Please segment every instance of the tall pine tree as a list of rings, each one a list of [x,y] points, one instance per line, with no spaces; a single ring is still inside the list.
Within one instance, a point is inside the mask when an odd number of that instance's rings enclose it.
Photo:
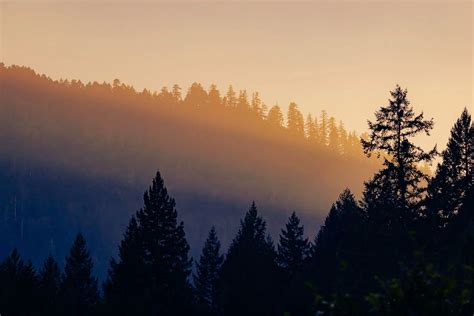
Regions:
[[[438,165],[435,177],[433,178],[428,187],[429,196],[428,201],[429,210],[432,216],[438,219],[439,225],[443,226],[459,211],[463,200],[473,183],[474,149],[474,125],[471,120],[471,116],[465,108],[460,117],[451,130],[451,134],[446,148],[442,153],[442,163]]]
[[[191,268],[192,261],[188,256],[189,246],[185,238],[184,224],[178,221],[174,199],[169,196],[163,180],[159,172],[157,172],[152,184],[144,195],[144,207],[136,213],[136,219],[132,218],[120,247],[119,262],[112,262],[106,287],[106,301],[107,307],[114,306],[114,310],[126,310],[136,305],[145,315],[175,315],[190,313],[192,294],[188,278]],[[134,291],[129,298],[122,299],[132,288]]]
[[[45,261],[42,268],[39,272],[38,280],[39,284],[39,296],[40,300],[39,309],[42,314],[49,315],[60,315],[59,297],[59,293],[61,278],[59,267],[52,255],[49,255]]]
[[[97,312],[99,301],[99,294],[97,286],[97,279],[92,275],[93,269],[93,262],[89,252],[86,246],[86,242],[82,234],[78,233],[74,241],[66,260],[64,271],[60,288],[61,294],[62,312],[67,315],[80,316],[91,315]]]
[[[218,286],[219,276],[223,260],[223,255],[220,254],[220,245],[215,228],[212,227],[205,243],[199,260],[196,264],[196,274],[194,274],[194,282],[196,302],[201,313],[208,315],[217,315],[219,310],[218,307]]]
[[[259,216],[255,203],[253,203],[242,221],[237,235],[232,242],[230,246],[225,260],[223,264],[221,276],[222,304],[223,311],[225,315],[275,315],[277,307],[275,300],[277,296],[277,289],[275,276],[277,276],[276,270],[275,253],[273,245],[266,234],[266,225],[264,220]]]

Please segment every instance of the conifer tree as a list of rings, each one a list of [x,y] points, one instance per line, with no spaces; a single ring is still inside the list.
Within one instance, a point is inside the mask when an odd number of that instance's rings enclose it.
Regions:
[[[78,316],[89,315],[94,314],[97,310],[99,302],[99,294],[97,286],[97,279],[92,275],[93,269],[93,262],[89,252],[86,246],[86,242],[82,234],[78,233],[74,241],[66,260],[65,266],[60,288],[62,308],[63,314]]]
[[[297,273],[302,267],[305,260],[309,254],[309,243],[308,239],[304,237],[304,229],[302,225],[300,225],[300,220],[296,215],[294,211],[289,218],[285,229],[282,229],[278,246],[278,261],[279,265],[289,272],[290,275]]]
[[[313,275],[320,283],[318,286],[325,290],[333,293],[341,283],[350,280],[343,277],[343,270],[348,270],[350,264],[353,269],[357,269],[358,258],[353,255],[363,252],[362,245],[362,237],[364,230],[364,224],[365,216],[363,211],[358,204],[350,190],[346,189],[341,194],[335,204],[333,204],[328,215],[315,240],[312,257],[313,262],[312,266],[317,270],[313,271]]]
[[[218,312],[218,286],[219,276],[223,260],[223,255],[220,254],[220,244],[214,227],[212,227],[205,243],[199,260],[196,264],[196,274],[194,274],[194,282],[196,301],[200,310],[207,315],[216,315]]]
[[[474,125],[471,120],[471,116],[465,108],[460,117],[451,130],[451,134],[446,148],[442,153],[443,162],[438,165],[435,177],[433,178],[428,187],[429,196],[428,201],[429,210],[433,216],[438,217],[440,221],[439,225],[443,225],[455,215],[459,210],[462,204],[464,197],[473,183],[474,149]]]
[[[350,145],[349,144],[349,136],[346,130],[342,121],[342,119],[339,123],[338,127],[339,143],[340,148],[339,151],[342,154],[346,155],[348,154]]]
[[[233,85],[230,85],[227,92],[223,102],[225,106],[233,108],[236,107],[237,103],[236,93],[235,92],[232,86]]]
[[[172,88],[172,95],[174,99],[176,104],[180,104],[182,101],[182,97],[181,88],[178,84],[174,84]]]
[[[251,108],[253,113],[259,118],[263,119],[264,115],[263,110],[263,104],[261,100],[258,92],[256,92],[252,94]]]
[[[7,315],[35,315],[37,312],[38,297],[37,288],[37,278],[36,273],[31,261],[25,263],[16,249],[14,249],[11,253],[0,265],[0,313]]]
[[[328,133],[329,135],[328,128],[328,116],[326,111],[322,109],[321,114],[319,128],[319,133],[320,143],[323,145],[328,145]]]
[[[402,90],[397,84],[396,89],[390,92],[391,98],[388,105],[379,109],[375,114],[376,118],[375,122],[368,122],[371,133],[368,140],[361,140],[365,152],[369,157],[374,152],[384,152],[386,155],[384,162],[385,169],[377,175],[380,180],[386,183],[391,190],[391,194],[395,197],[396,208],[405,209],[414,204],[420,202],[424,189],[418,185],[422,180],[428,180],[426,175],[418,169],[418,164],[425,161],[430,161],[436,153],[435,147],[432,151],[427,152],[412,143],[409,139],[423,132],[428,135],[433,126],[433,120],[425,120],[422,113],[416,116],[407,98],[407,90]]]
[[[267,116],[267,120],[272,126],[277,127],[282,127],[283,125],[284,118],[280,108],[278,105],[274,105],[269,111]]]
[[[306,135],[308,139],[311,143],[316,143],[317,137],[317,128],[314,120],[311,114],[308,114],[307,117],[305,125],[305,129]]]
[[[59,301],[59,292],[61,280],[61,276],[59,268],[57,263],[53,256],[49,255],[45,261],[42,268],[39,272],[38,280],[39,284],[39,291],[40,303],[39,308],[41,313],[46,315],[59,315],[60,308]]]
[[[222,267],[221,279],[222,293],[222,307],[225,315],[275,315],[277,307],[275,303],[276,292],[276,272],[275,253],[273,245],[266,234],[266,225],[263,219],[259,216],[255,203],[252,203],[252,205],[242,221],[237,235],[232,242],[227,253],[227,255]]]
[[[222,100],[220,96],[220,93],[215,84],[212,84],[210,87],[208,95],[209,97],[209,105],[213,107],[221,106],[222,104]]]
[[[136,306],[145,314],[176,315],[189,313],[191,304],[191,290],[188,280],[192,262],[188,257],[189,246],[185,238],[184,224],[178,221],[174,199],[169,196],[163,180],[159,172],[157,172],[152,184],[144,195],[144,207],[136,213],[136,220],[133,216],[120,247],[119,262],[112,262],[108,280],[106,284],[106,303],[108,308],[125,311]],[[126,297],[129,290],[133,289],[130,297]]]
[[[307,280],[305,270],[308,257],[310,254],[310,242],[304,235],[304,230],[303,225],[300,225],[300,220],[296,215],[294,211],[289,218],[285,228],[281,230],[280,238],[278,248],[277,262],[282,270],[282,274],[284,287],[282,292],[284,305],[283,310],[291,315],[304,315],[309,314],[309,308],[314,297],[307,288],[306,284]]]
[[[340,153],[340,136],[338,131],[338,127],[337,127],[335,118],[331,116],[329,119],[328,124],[328,144],[329,148],[335,152]]]
[[[289,106],[287,118],[287,127],[289,132],[294,135],[303,137],[305,133],[304,126],[304,120],[303,116],[299,110],[297,104],[293,102],[289,104]]]
[[[208,105],[208,95],[206,91],[204,89],[201,84],[194,82],[189,89],[184,100],[184,104],[191,107],[191,106],[198,107],[204,107]]]
[[[239,95],[237,102],[237,109],[242,112],[246,112],[247,111],[250,109],[250,104],[249,106],[248,98],[246,90],[240,90]]]
[[[149,280],[150,271],[144,260],[144,251],[138,226],[135,216],[132,216],[122,240],[119,246],[119,260],[112,259],[107,279],[104,285],[104,295],[106,311],[110,314],[119,315],[128,315],[136,313],[138,315],[146,314],[152,301],[150,279]]]

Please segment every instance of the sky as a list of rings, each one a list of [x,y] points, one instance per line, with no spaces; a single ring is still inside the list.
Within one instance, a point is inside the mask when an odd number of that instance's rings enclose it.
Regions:
[[[344,122],[347,128],[362,132],[367,129],[367,119],[374,119],[374,110],[387,103],[389,91],[399,84],[408,90],[408,96],[415,108],[436,121],[431,138],[419,138],[419,142],[426,148],[436,143],[442,148],[448,139],[450,129],[464,107],[473,110],[473,3],[469,1],[383,1],[316,1],[310,2],[278,1],[213,1],[138,2],[126,1],[0,1],[0,60],[8,65],[15,64],[28,66],[55,79],[63,78],[110,82],[117,78],[139,89],[159,90],[163,86],[172,86],[175,82],[186,89],[195,80],[207,87],[214,82],[224,92],[230,83],[238,90],[259,91],[264,102],[270,106],[276,103],[286,108],[289,102],[295,101],[304,113],[319,113],[323,109]]]

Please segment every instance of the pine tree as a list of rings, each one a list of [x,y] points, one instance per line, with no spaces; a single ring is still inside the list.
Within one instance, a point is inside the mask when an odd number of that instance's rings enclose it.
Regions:
[[[344,125],[342,121],[340,121],[339,124],[338,128],[339,142],[339,152],[342,154],[347,155],[349,152],[350,145],[349,142],[349,136],[347,132],[344,127]]]
[[[425,120],[422,113],[416,116],[407,98],[407,90],[403,90],[397,85],[394,91],[390,91],[392,98],[387,106],[381,108],[375,113],[376,119],[374,123],[370,121],[368,122],[371,133],[368,140],[361,140],[365,152],[369,157],[374,152],[380,151],[386,153],[384,160],[385,170],[379,174],[379,178],[390,185],[391,190],[390,194],[394,195],[397,209],[405,209],[412,206],[416,203],[420,202],[424,189],[418,185],[422,180],[428,180],[426,175],[418,169],[418,164],[425,161],[430,161],[436,153],[436,148],[427,153],[419,147],[415,145],[408,139],[418,134],[423,133],[428,135],[433,126],[433,120]]]
[[[194,283],[196,300],[199,308],[205,315],[216,315],[218,312],[218,284],[220,271],[223,261],[223,257],[220,253],[220,244],[214,227],[212,227],[205,243],[198,263],[196,263],[196,274],[194,274]]]
[[[0,265],[0,313],[7,315],[34,315],[37,313],[38,283],[37,276],[31,261],[25,262],[21,259],[20,255],[15,248],[11,253]]]
[[[144,207],[136,213],[136,220],[133,216],[120,247],[119,262],[112,262],[108,280],[106,284],[106,301],[107,307],[113,310],[121,310],[124,316],[127,311],[137,305],[143,314],[176,315],[190,313],[191,297],[191,289],[188,281],[192,260],[188,258],[189,246],[185,238],[183,222],[178,222],[174,199],[170,197],[159,172],[157,172],[152,184],[144,195]],[[129,298],[126,295],[131,291]]]
[[[339,153],[340,151],[340,137],[336,123],[336,122],[335,118],[331,116],[329,119],[328,124],[328,144],[329,148],[335,152]]]
[[[300,112],[296,103],[292,102],[289,106],[287,118],[287,125],[288,131],[292,134],[297,136],[304,137],[305,132],[304,127],[304,119],[302,113]]]
[[[264,112],[263,114],[263,106],[264,106],[261,100],[258,92],[256,92],[252,94],[251,108],[253,113],[259,118],[263,119],[265,114]]]
[[[42,314],[53,315],[59,315],[60,308],[59,303],[59,292],[61,280],[61,276],[59,268],[57,263],[52,255],[49,255],[45,261],[42,268],[39,272],[38,280],[39,284],[39,295],[41,299],[39,308]]]
[[[302,225],[300,225],[300,220],[296,215],[294,211],[289,218],[285,229],[281,231],[279,244],[278,245],[278,261],[279,265],[289,272],[290,276],[296,273],[302,268],[303,264],[309,253],[309,243],[308,239],[304,237],[304,229]]]
[[[358,254],[364,252],[362,238],[364,228],[365,214],[358,204],[350,190],[346,189],[341,194],[335,204],[333,204],[327,217],[316,237],[313,249],[312,259],[313,263],[312,266],[316,269],[313,273],[314,278],[320,281],[318,285],[325,291],[333,293],[339,288],[346,290],[355,285],[349,283],[355,281],[346,276],[348,272],[360,269]],[[346,283],[347,287],[342,286],[342,283]]]
[[[93,262],[89,252],[86,246],[86,242],[82,234],[78,233],[74,241],[66,260],[65,266],[60,288],[63,314],[81,316],[94,314],[97,309],[99,301],[99,295],[97,285],[97,279],[92,275],[93,267]]]
[[[129,223],[123,238],[119,246],[119,262],[112,258],[107,280],[104,285],[104,296],[106,309],[109,314],[120,315],[124,316],[134,314],[141,315],[146,314],[153,298],[151,296],[151,288],[149,276],[150,272],[144,261],[144,250],[142,246],[140,234],[135,216],[132,216]]]
[[[194,82],[189,89],[184,100],[184,104],[191,107],[191,106],[196,107],[206,107],[208,104],[208,95],[206,91],[204,89],[201,84]]]
[[[222,100],[220,96],[220,93],[215,84],[212,84],[210,87],[208,95],[209,97],[209,105],[213,107],[217,107],[222,105]]]
[[[249,110],[250,108],[249,101],[248,103],[248,98],[246,90],[242,90],[239,92],[239,96],[237,102],[237,109],[242,112],[245,112]]]
[[[328,145],[329,141],[328,140],[328,133],[329,135],[328,128],[328,118],[327,113],[325,110],[321,110],[321,115],[319,127],[319,136],[321,145]]]
[[[225,106],[233,108],[237,106],[237,101],[236,94],[232,86],[233,85],[230,85],[227,92],[223,102]]]
[[[269,124],[275,127],[282,127],[283,125],[284,120],[283,115],[279,106],[278,105],[274,105],[269,111],[267,116],[267,120]]]
[[[304,315],[309,314],[308,306],[311,306],[311,303],[314,298],[307,289],[306,283],[307,279],[305,273],[305,268],[310,251],[310,244],[308,239],[304,237],[304,229],[294,211],[289,218],[285,228],[281,230],[280,238],[278,246],[278,250],[277,261],[283,272],[283,282],[284,286],[283,293],[284,311],[292,315]]]
[[[177,105],[181,103],[182,101],[182,97],[181,88],[178,84],[174,84],[172,88],[172,95],[174,100]]]
[[[464,197],[473,183],[474,149],[474,125],[471,121],[471,116],[465,108],[460,117],[455,124],[451,131],[451,135],[446,148],[442,153],[443,162],[438,165],[435,177],[431,181],[428,188],[428,206],[432,216],[440,219],[439,225],[444,225],[448,221],[459,211]]]
[[[276,272],[275,254],[273,244],[266,235],[266,225],[263,219],[259,216],[255,203],[252,203],[252,205],[242,221],[237,235],[232,242],[227,253],[227,255],[222,267],[221,279],[222,293],[223,299],[222,304],[224,315],[276,315],[276,303],[275,305],[276,289],[275,279],[278,274]]]
[[[306,135],[308,139],[311,143],[316,143],[317,139],[317,127],[315,121],[310,113],[309,115],[308,113],[305,125],[305,129]]]

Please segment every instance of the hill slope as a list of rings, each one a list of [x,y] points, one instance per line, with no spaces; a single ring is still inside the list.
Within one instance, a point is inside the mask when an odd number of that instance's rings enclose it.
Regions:
[[[121,233],[131,213],[140,207],[142,194],[157,169],[161,172],[172,195],[176,198],[178,210],[185,223],[186,230],[194,255],[198,252],[209,227],[215,224],[225,244],[233,237],[238,221],[253,199],[260,206],[276,239],[280,227],[293,209],[304,218],[309,234],[315,234],[318,224],[340,192],[347,186],[358,193],[364,180],[376,170],[376,164],[362,157],[358,149],[340,151],[293,133],[290,129],[272,124],[262,116],[255,115],[251,107],[233,106],[227,98],[213,98],[197,84],[192,86],[183,101],[164,90],[157,94],[146,92],[137,93],[130,87],[116,82],[112,85],[92,83],[85,85],[76,81],[55,81],[22,67],[6,67],[1,63],[0,70],[0,242],[0,257],[14,245],[37,261],[49,249],[54,249],[58,256],[63,256],[73,235],[79,230],[85,232],[92,245],[99,271],[104,272],[110,256],[114,254]]]

